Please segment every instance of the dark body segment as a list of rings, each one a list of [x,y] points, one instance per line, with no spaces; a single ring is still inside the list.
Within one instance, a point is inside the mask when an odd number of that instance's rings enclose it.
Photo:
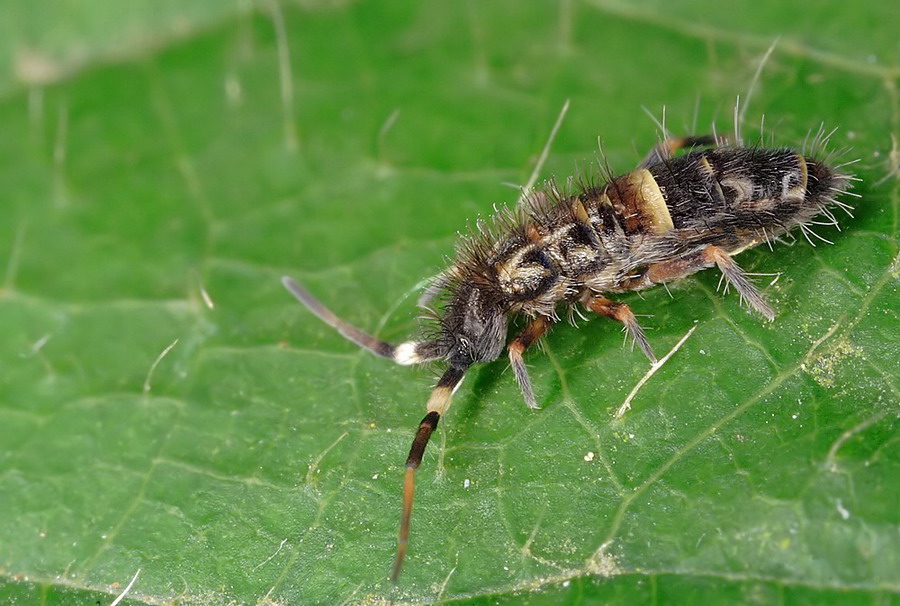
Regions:
[[[821,201],[814,193],[807,190],[808,172],[805,158],[792,150],[742,149],[730,149],[726,148],[693,153],[654,166],[650,169],[666,198],[676,229],[732,230],[745,231],[748,227],[783,232],[798,220],[807,220],[819,212]]]

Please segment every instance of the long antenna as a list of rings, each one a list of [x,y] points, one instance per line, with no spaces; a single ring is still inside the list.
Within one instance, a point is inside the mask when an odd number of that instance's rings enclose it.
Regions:
[[[441,417],[450,406],[452,396],[464,377],[467,368],[451,366],[443,375],[434,389],[427,403],[428,413],[421,421],[407,459],[404,481],[403,504],[396,557],[391,576],[391,581],[396,583],[400,574],[408,547],[410,524],[414,494],[415,472],[422,460],[427,444]]]
[[[396,361],[395,353],[396,347],[369,334],[342,320],[320,302],[304,287],[291,278],[286,276],[282,278],[283,285],[292,295],[320,319],[337,330],[341,335],[352,342],[376,355]]]

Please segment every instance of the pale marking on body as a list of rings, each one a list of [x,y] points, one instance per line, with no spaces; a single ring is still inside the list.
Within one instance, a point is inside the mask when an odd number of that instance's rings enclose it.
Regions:
[[[805,198],[805,188],[801,188],[800,186],[791,187],[790,183],[795,174],[786,174],[782,179],[782,199],[786,200],[794,198],[802,200]]]
[[[808,168],[807,163],[804,156],[800,154],[797,154],[797,159],[800,167],[801,179],[800,188],[801,186],[805,193],[808,185]]]
[[[743,203],[743,209],[750,210],[757,212],[759,211],[770,210],[776,207],[779,203],[785,199],[785,194],[783,193],[781,198],[774,197],[758,198],[748,200]]]
[[[536,263],[521,264],[523,258],[528,254],[536,250],[540,250],[555,260],[558,264],[562,264],[565,260],[558,248],[558,244],[572,229],[572,224],[566,224],[557,228],[539,240],[524,247],[513,255],[504,263],[498,264],[496,267],[501,285],[506,292],[518,294],[525,291],[523,283],[531,280],[545,278],[550,272],[543,265]]]
[[[515,268],[521,263],[525,255],[537,247],[533,244],[529,244],[516,251],[509,259],[504,262],[497,263],[495,267],[498,273],[498,277],[504,277],[510,282],[514,277]]]
[[[566,224],[561,226],[549,234],[544,240],[544,241],[548,247],[556,245],[563,239],[572,228],[572,224]]]
[[[588,245],[580,245],[569,249],[569,259],[581,264],[592,262],[596,257],[596,251]]]
[[[567,259],[560,248],[559,244],[566,240],[567,236],[574,226],[571,222],[561,226],[549,234],[545,240],[545,245],[544,252],[556,262],[561,267],[566,267],[568,264]]]
[[[804,200],[806,196],[806,192],[808,177],[808,173],[805,160],[800,154],[796,154],[796,158],[798,162],[799,184],[793,187],[789,187],[789,182],[797,173],[792,173],[785,175],[782,181],[782,197],[785,199],[795,199]]]
[[[655,179],[648,169],[639,169],[629,174],[629,185],[638,189],[639,193],[638,200],[642,207],[639,213],[652,219],[650,231],[656,234],[663,234],[674,229],[674,224],[664,197]]]
[[[754,186],[753,182],[747,179],[740,178],[734,177],[736,178],[726,178],[721,180],[721,185],[729,188],[735,191],[735,195],[734,204],[741,203],[751,200],[753,196]]]
[[[504,291],[513,294],[520,294],[526,292],[528,289],[527,283],[535,279],[539,280],[549,275],[549,271],[542,265],[534,263],[530,263],[522,265],[511,265],[511,262],[501,266],[498,270],[498,276],[500,284]]]

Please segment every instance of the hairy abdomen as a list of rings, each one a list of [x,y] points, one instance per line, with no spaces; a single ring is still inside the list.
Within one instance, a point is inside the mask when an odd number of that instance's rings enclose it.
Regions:
[[[781,235],[798,225],[806,223],[821,212],[833,198],[835,191],[841,189],[844,178],[825,165],[790,149],[720,148],[696,152],[651,166],[648,170],[662,194],[673,228],[689,237],[693,231],[707,244],[714,244],[732,252]]]

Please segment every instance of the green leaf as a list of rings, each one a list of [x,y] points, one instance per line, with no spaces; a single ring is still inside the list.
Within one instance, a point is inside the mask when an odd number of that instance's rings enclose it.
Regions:
[[[64,66],[51,72],[0,71],[0,188],[5,198],[0,245],[0,603],[108,604],[140,570],[123,604],[496,603],[900,603],[900,442],[898,436],[898,153],[900,61],[894,3],[731,4],[583,1],[579,2],[195,4],[139,8],[118,20],[105,3],[70,5],[68,15],[17,4],[14,36],[0,37],[0,59],[47,58]],[[754,248],[738,260],[759,279],[779,316],[768,324],[716,289],[719,276],[712,269],[668,287],[620,297],[640,314],[656,352],[666,353],[694,326],[685,344],[638,390],[624,419],[612,415],[649,369],[641,354],[622,347],[618,326],[601,318],[556,328],[528,359],[542,411],[527,411],[503,360],[476,369],[461,389],[419,471],[410,555],[398,587],[387,582],[396,543],[403,464],[433,378],[428,370],[401,368],[359,351],[293,301],[278,282],[285,273],[300,279],[343,318],[395,342],[416,331],[416,285],[440,270],[465,222],[515,200],[566,100],[570,106],[541,175],[565,177],[594,158],[598,134],[612,168],[626,173],[656,141],[656,127],[640,108],[665,118],[671,132],[731,130],[735,96],[746,98],[761,59],[777,36],[778,43],[758,78],[747,113],[748,137],[761,119],[777,144],[801,146],[810,129],[838,127],[831,144],[859,177],[855,216],[815,231],[835,243]]]

